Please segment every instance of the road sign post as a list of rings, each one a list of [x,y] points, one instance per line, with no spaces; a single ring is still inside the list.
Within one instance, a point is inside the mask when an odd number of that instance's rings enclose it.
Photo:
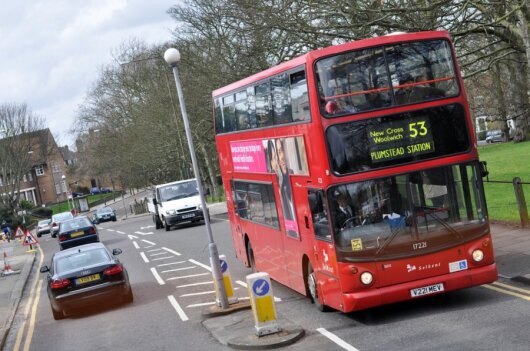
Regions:
[[[276,312],[274,302],[274,298],[270,278],[268,273],[260,272],[251,274],[246,277],[255,325],[256,333],[259,337],[279,332],[282,330],[276,319]]]
[[[234,304],[238,302],[238,298],[234,294],[232,279],[230,273],[229,266],[225,255],[219,255],[220,264],[223,281],[227,299],[229,304]],[[221,307],[221,301],[219,297],[219,290],[217,285],[217,281],[214,279],[215,288],[216,294],[216,299],[217,305]]]

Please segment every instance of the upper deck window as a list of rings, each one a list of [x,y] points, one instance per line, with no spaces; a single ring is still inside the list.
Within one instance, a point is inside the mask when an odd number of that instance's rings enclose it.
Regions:
[[[386,107],[427,101],[457,95],[459,90],[449,43],[444,40],[433,40],[370,48],[349,52],[319,60],[316,65],[317,73],[317,82],[320,95],[320,106],[324,116],[331,117],[378,109]]]

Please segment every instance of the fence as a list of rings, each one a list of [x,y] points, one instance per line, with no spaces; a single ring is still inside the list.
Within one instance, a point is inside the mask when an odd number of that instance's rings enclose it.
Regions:
[[[143,198],[145,199],[139,201],[136,199],[135,198],[134,203],[130,204],[130,212],[136,215],[146,213],[148,212],[148,208],[147,203],[148,205],[148,200],[147,198]]]
[[[520,177],[516,177],[511,181],[491,180],[487,176],[484,182],[486,190],[488,205],[488,209],[491,217],[503,220],[512,221],[517,221],[517,216],[520,221],[522,227],[530,226],[530,222],[525,198],[523,185],[528,187],[530,183],[521,181]],[[519,212],[515,213],[511,212],[516,205]],[[511,194],[515,195],[513,199]]]

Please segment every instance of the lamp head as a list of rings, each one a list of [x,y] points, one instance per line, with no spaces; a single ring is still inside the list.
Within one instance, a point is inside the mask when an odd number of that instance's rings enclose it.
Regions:
[[[168,64],[172,66],[177,64],[180,60],[180,53],[177,49],[173,48],[170,48],[166,50],[164,54],[164,59]]]

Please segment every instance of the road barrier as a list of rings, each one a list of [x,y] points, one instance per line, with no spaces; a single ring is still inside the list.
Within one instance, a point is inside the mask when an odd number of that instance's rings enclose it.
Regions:
[[[258,337],[280,332],[282,330],[277,321],[276,311],[274,303],[274,298],[269,273],[260,272],[247,275],[246,279],[255,323],[255,329]]]

